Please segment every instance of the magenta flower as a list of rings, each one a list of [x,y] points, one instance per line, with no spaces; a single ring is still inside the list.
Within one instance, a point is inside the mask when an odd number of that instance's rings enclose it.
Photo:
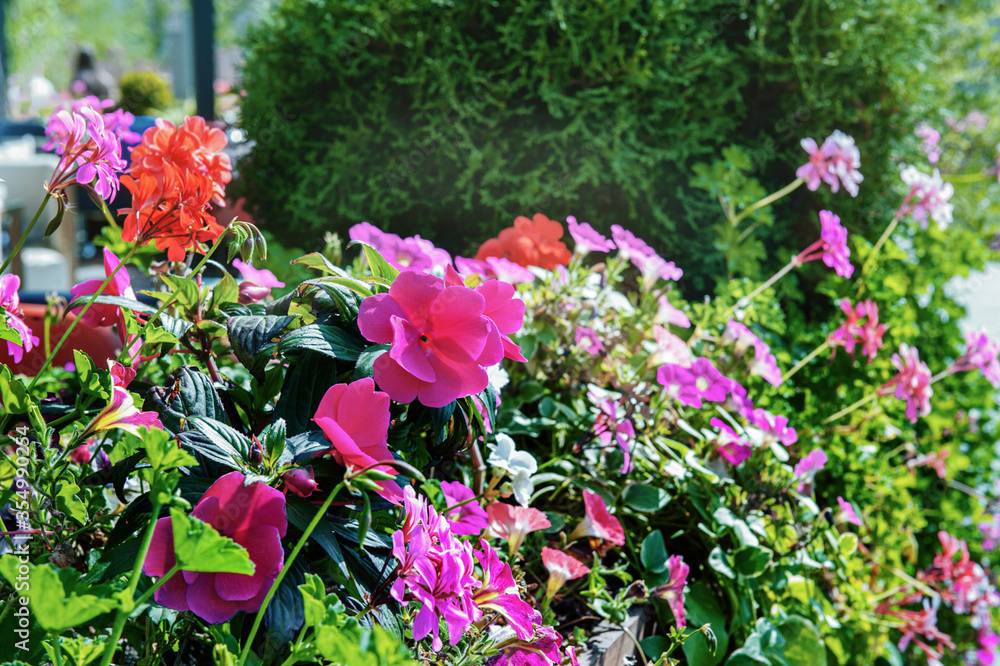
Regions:
[[[96,433],[112,429],[119,429],[139,436],[139,429],[143,427],[151,429],[155,428],[164,429],[157,412],[145,412],[136,407],[132,395],[126,388],[136,374],[135,370],[126,367],[114,361],[109,361],[110,373],[113,381],[111,403],[100,412],[81,434],[81,438],[85,438]]]
[[[647,243],[619,225],[611,225],[612,236],[622,258],[630,260],[642,273],[642,282],[645,291],[649,291],[659,279],[672,280],[679,280],[683,275],[683,271],[675,266],[673,262],[668,262],[661,258]]]
[[[775,415],[762,408],[756,408],[750,414],[748,418],[751,424],[763,432],[763,443],[768,444],[772,441],[778,441],[787,447],[797,442],[797,431],[788,425],[789,419],[782,415]]]
[[[476,287],[475,291],[485,299],[483,315],[493,323],[493,329],[490,333],[491,338],[499,338],[503,351],[504,358],[520,362],[526,362],[526,358],[521,353],[520,347],[509,337],[521,330],[523,324],[525,309],[525,302],[517,298],[515,288],[509,283],[497,280],[490,280]],[[496,343],[491,339],[487,346],[491,347]]]
[[[686,617],[684,605],[685,601],[684,593],[690,568],[683,560],[681,556],[676,555],[668,557],[667,566],[669,577],[667,582],[655,588],[650,592],[650,596],[665,599],[668,603],[675,618],[678,628],[682,630],[686,627]]]
[[[596,331],[590,328],[582,326],[577,326],[575,333],[575,339],[576,345],[591,355],[597,355],[605,349],[603,344],[599,336]]]
[[[562,551],[546,547],[542,547],[542,561],[549,573],[546,591],[546,597],[550,598],[569,581],[583,576],[589,573],[590,569],[575,558]]]
[[[394,459],[387,446],[388,429],[390,420],[389,406],[390,400],[388,394],[375,390],[375,382],[370,378],[364,378],[348,384],[337,384],[329,388],[321,400],[313,419],[333,446],[326,453],[332,454],[338,463],[351,468],[356,472]],[[397,504],[402,497],[402,490],[395,481],[386,480],[376,482],[381,489],[379,495]],[[377,468],[385,473],[396,474],[395,469],[387,464]]]
[[[261,301],[271,293],[271,288],[279,288],[284,287],[285,283],[279,281],[273,273],[266,269],[258,269],[236,257],[232,263],[235,268],[240,271],[242,278],[239,288],[239,302],[244,305]]]
[[[798,169],[795,176],[806,181],[809,190],[814,191],[819,188],[820,182],[826,182],[834,193],[838,192],[841,185],[855,198],[858,193],[858,184],[863,181],[863,176],[857,171],[860,167],[860,154],[855,145],[853,138],[836,129],[824,142],[821,146],[817,146],[815,140],[808,138],[802,140],[801,145],[809,155],[809,162]]]
[[[117,195],[119,187],[118,173],[126,169],[127,163],[121,158],[121,142],[117,135],[106,127],[104,117],[92,107],[87,106],[74,111],[59,111],[50,119],[48,133],[53,137],[58,136],[56,143],[50,142],[61,157],[48,186],[50,193],[63,189],[75,181],[109,202]]]
[[[12,329],[18,336],[20,343],[10,340],[6,340],[7,350],[15,363],[19,363],[23,357],[25,351],[29,352],[40,342],[38,337],[32,334],[31,330],[23,320],[23,312],[20,307],[18,291],[20,284],[20,279],[17,275],[7,274],[0,277],[0,315],[2,315],[7,328]]]
[[[680,310],[671,305],[666,295],[663,295],[658,298],[658,310],[653,322],[659,324],[670,324],[685,328],[690,328],[691,324],[690,319]]]
[[[130,277],[125,265],[118,269],[120,262],[117,256],[107,248],[103,248],[105,275],[110,276],[114,272],[114,277],[103,293],[104,295],[117,296],[135,300],[135,294],[131,287]],[[82,324],[89,327],[106,327],[117,323],[122,332],[125,328],[124,316],[119,306],[94,303],[80,320]],[[72,287],[70,293],[74,297],[96,293],[105,280],[99,279],[94,279],[82,282]]]
[[[848,523],[859,527],[862,526],[862,522],[851,503],[838,496],[837,499],[840,511],[840,515],[843,520]]]
[[[895,387],[895,397],[907,401],[906,413],[907,417],[912,423],[916,423],[918,416],[926,416],[931,411],[930,398],[933,393],[931,385],[932,376],[926,364],[920,361],[918,350],[902,342],[898,353],[894,353],[891,358],[892,365],[898,370],[898,374],[881,388]]]
[[[311,464],[306,466],[284,473],[281,478],[285,485],[285,489],[300,497],[305,498],[309,497],[318,487]]]
[[[723,345],[735,344],[736,353],[742,356],[752,346],[754,350],[754,358],[748,361],[748,366],[751,375],[759,375],[774,386],[782,385],[783,376],[777,365],[777,361],[769,346],[753,333],[743,324],[730,319],[721,340]]]
[[[987,552],[996,550],[1000,544],[1000,523],[995,515],[989,522],[980,522],[977,526],[982,533],[981,547],[983,551]]]
[[[402,238],[395,234],[384,232],[365,221],[350,228],[349,234],[350,239],[365,242],[373,247],[392,265],[402,271],[429,272],[436,269],[442,269],[451,263],[451,257],[447,252],[434,246],[431,242],[421,238],[417,235],[407,238]]]
[[[619,415],[618,402],[609,398],[602,401],[591,391],[587,396],[599,404],[599,411],[592,429],[604,446],[611,446],[613,442],[622,450],[624,459],[620,473],[624,474],[632,471],[631,454],[631,442],[636,434],[632,421],[623,414]]]
[[[581,258],[590,252],[610,252],[616,248],[615,244],[597,231],[587,222],[578,223],[574,216],[567,216],[566,220],[569,232],[575,243],[574,252]]]
[[[835,272],[842,277],[850,278],[854,269],[849,260],[850,250],[847,246],[847,230],[841,226],[839,217],[831,212],[824,210],[820,212],[821,226],[821,239],[808,247],[795,257],[794,261],[801,264],[820,259],[829,267],[834,268]]]
[[[597,493],[584,489],[583,494],[585,509],[585,517],[570,535],[569,540],[572,541],[584,537],[592,537],[604,540],[614,545],[623,546],[626,542],[624,531],[620,521],[610,513],[602,496]]]
[[[533,621],[534,609],[521,598],[509,564],[501,563],[495,550],[484,540],[480,540],[481,549],[474,553],[483,571],[481,586],[471,598],[481,611],[491,610],[503,616],[514,630],[520,640],[531,640],[534,635]]]
[[[689,367],[673,364],[666,364],[657,369],[657,382],[667,388],[667,394],[686,405],[700,409],[703,405],[702,399],[714,402],[724,402],[733,383],[718,371],[707,358],[698,358]]]
[[[712,418],[709,424],[721,430],[716,441],[719,454],[732,465],[738,466],[752,455],[752,446],[742,438],[729,426],[717,418]]]
[[[847,316],[847,321],[829,335],[827,341],[836,354],[836,347],[843,347],[853,358],[856,345],[860,343],[862,347],[862,353],[868,356],[868,363],[872,362],[877,352],[883,345],[883,336],[887,329],[887,325],[879,323],[879,314],[877,305],[871,299],[860,302],[854,307],[847,298],[841,300],[840,307]]]
[[[534,281],[535,277],[531,271],[522,266],[502,257],[487,257],[482,260],[473,259],[456,256],[454,262],[457,271],[461,276],[466,277],[473,275],[478,275],[486,279],[494,279],[512,284],[529,283]]]
[[[800,482],[797,489],[801,493],[806,486],[812,484],[816,474],[824,468],[828,460],[825,452],[818,448],[813,450],[798,462],[793,470],[794,475]]]
[[[447,507],[444,514],[450,525],[451,532],[458,536],[479,535],[489,524],[487,514],[475,499],[475,494],[472,489],[457,481],[441,483],[441,488]],[[451,509],[460,504],[457,508]]]
[[[501,502],[495,502],[487,506],[487,513],[489,524],[488,538],[499,538],[507,540],[509,557],[513,559],[528,533],[549,528],[552,524],[543,512],[533,508],[512,505]]]
[[[949,372],[958,372],[979,369],[994,388],[1000,388],[1000,361],[997,356],[1000,352],[1000,343],[990,339],[985,331],[973,332],[968,330],[965,334],[966,344],[966,352],[950,366]]]
[[[416,399],[428,407],[442,407],[459,398],[483,392],[489,382],[485,366],[496,365],[505,355],[497,324],[485,315],[487,300],[481,293],[463,286],[447,286],[442,278],[405,270],[396,279],[388,292],[366,298],[361,305],[358,320],[359,329],[364,337],[375,343],[391,343],[390,351],[379,356],[374,365],[375,381],[397,402],[408,403]],[[511,302],[503,303],[503,293],[498,289],[491,294],[496,311],[507,315]],[[494,281],[486,284],[505,284]]]
[[[284,495],[259,481],[244,487],[245,476],[236,470],[223,476],[210,486],[191,512],[191,516],[205,522],[246,549],[254,566],[254,574],[239,574],[181,571],[154,593],[154,600],[163,607],[183,611],[190,610],[207,622],[215,624],[228,621],[238,611],[252,612],[258,610],[283,565],[281,538],[285,536],[287,528]],[[171,517],[157,520],[148,554],[143,563],[142,571],[149,576],[162,576],[175,565],[175,558]]]
[[[531,642],[505,641],[503,651],[486,660],[485,666],[558,666],[562,660],[561,648],[562,642],[562,637],[556,630],[548,626],[541,626],[542,618],[540,612],[534,611],[533,621],[537,628]]]
[[[922,173],[912,166],[908,166],[901,173],[902,180],[910,189],[896,216],[901,217],[908,214],[921,223],[921,228],[926,229],[931,218],[936,222],[940,230],[944,231],[953,220],[953,205],[948,202],[954,193],[953,184],[944,182],[937,168],[930,175]]]

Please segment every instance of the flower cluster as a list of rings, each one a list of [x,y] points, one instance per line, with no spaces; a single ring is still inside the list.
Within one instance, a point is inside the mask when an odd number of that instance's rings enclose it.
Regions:
[[[809,161],[797,169],[796,176],[805,181],[811,191],[817,190],[821,182],[828,184],[834,193],[838,192],[841,185],[855,198],[859,192],[858,184],[863,181],[863,176],[859,173],[860,163],[860,153],[856,146],[853,138],[836,129],[819,147],[811,137],[801,140],[801,146],[809,155]]]
[[[83,106],[76,111],[58,111],[50,120],[45,133],[51,138],[45,148],[55,150],[61,157],[48,187],[49,192],[56,192],[75,182],[87,188],[101,198],[110,201],[117,195],[119,188],[118,174],[128,166],[122,156],[121,140],[116,132],[105,125],[105,117],[91,106]]]
[[[364,242],[372,246],[392,265],[402,271],[430,272],[436,269],[441,270],[452,262],[450,254],[417,235],[405,239],[395,234],[384,232],[367,222],[363,222],[350,227],[349,236],[351,240]]]
[[[840,307],[847,317],[846,321],[829,335],[827,339],[828,344],[834,348],[834,355],[837,347],[842,347],[853,357],[857,344],[861,345],[862,354],[867,355],[869,364],[873,361],[877,352],[883,345],[883,336],[887,329],[887,325],[879,323],[879,315],[878,306],[869,299],[859,302],[853,307],[847,298],[841,300]]]
[[[990,339],[985,331],[969,331],[965,333],[966,349],[963,355],[950,366],[949,372],[958,372],[978,369],[994,388],[1000,388],[1000,347],[1000,342]]]
[[[892,355],[891,362],[898,372],[896,376],[884,385],[883,389],[895,386],[895,397],[906,401],[906,416],[914,424],[919,416],[927,416],[931,411],[930,398],[934,391],[931,385],[932,376],[926,364],[920,361],[919,351],[914,347],[902,342],[898,352]]]
[[[476,253],[475,259],[481,261],[494,257],[504,258],[523,267],[535,266],[550,270],[560,265],[568,264],[572,255],[561,239],[563,232],[562,225],[539,213],[530,219],[522,215],[515,219],[514,225],[501,231],[497,238],[485,241]]]
[[[623,456],[623,463],[620,473],[625,474],[632,470],[631,451],[631,443],[635,436],[635,429],[631,420],[623,413],[625,409],[620,409],[619,402],[610,398],[599,400],[597,396],[591,392],[588,396],[599,404],[599,412],[593,425],[592,430],[600,442],[605,446],[617,445],[621,449]]]
[[[754,358],[747,363],[751,375],[758,375],[774,386],[780,386],[782,382],[782,374],[777,365],[777,361],[769,346],[743,324],[731,319],[727,324],[721,340],[722,345],[735,345],[735,353],[742,357],[751,346],[754,350]]]
[[[833,268],[838,275],[848,279],[853,273],[854,269],[849,260],[850,250],[847,246],[847,230],[840,224],[840,217],[827,210],[823,210],[819,213],[821,224],[821,239],[804,250],[794,259],[797,263],[801,264],[821,258],[827,266]]]
[[[908,166],[900,174],[903,182],[910,188],[897,216],[902,216],[908,214],[921,223],[921,228],[926,229],[931,218],[943,232],[953,220],[953,205],[948,203],[954,192],[954,185],[943,181],[937,168],[929,175],[919,171],[913,166]]]
[[[704,400],[719,402],[725,401],[733,386],[733,381],[722,375],[707,358],[698,358],[688,367],[675,364],[666,364],[658,368],[656,377],[658,382],[666,388],[667,395],[690,407],[701,408]]]
[[[673,262],[669,262],[660,257],[647,243],[619,225],[611,225],[612,237],[622,258],[627,259],[640,270],[642,283],[644,290],[649,291],[661,279],[669,281],[679,280],[683,275],[683,270],[677,267]]]

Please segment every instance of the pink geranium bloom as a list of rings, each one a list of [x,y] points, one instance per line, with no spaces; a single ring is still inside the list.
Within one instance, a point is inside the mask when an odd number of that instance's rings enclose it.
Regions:
[[[666,364],[657,369],[657,382],[666,387],[668,395],[686,405],[700,409],[703,405],[702,399],[720,403],[725,400],[732,386],[732,380],[722,375],[707,358],[698,358],[688,367],[675,364]]]
[[[850,250],[847,246],[847,230],[841,225],[839,216],[823,209],[820,213],[821,229],[821,239],[808,247],[795,257],[794,261],[801,264],[820,259],[829,267],[833,268],[838,275],[845,278],[851,277],[854,269],[849,260]]]
[[[808,189],[815,191],[822,182],[828,183],[834,193],[838,192],[841,185],[855,198],[858,193],[858,184],[863,181],[863,176],[857,171],[860,167],[860,155],[852,137],[836,129],[820,146],[811,138],[802,139],[801,146],[809,155],[809,162],[798,169],[795,176],[806,181]]]
[[[584,489],[583,494],[585,509],[585,517],[570,535],[569,540],[573,541],[582,537],[593,537],[605,540],[609,543],[620,546],[626,543],[624,531],[620,521],[610,513],[602,496],[597,493]]]
[[[691,324],[690,319],[680,310],[672,306],[665,294],[658,298],[658,310],[653,322],[660,324],[670,324],[685,328],[690,328]]]
[[[394,459],[387,446],[390,398],[387,394],[376,390],[374,381],[367,377],[348,384],[337,384],[329,388],[321,400],[313,419],[333,446],[327,451],[341,464],[357,471],[375,466],[379,463],[390,462]],[[377,481],[381,490],[378,494],[397,504],[402,498],[402,490],[394,480]],[[378,470],[395,475],[395,469],[389,465],[383,465]]]
[[[652,366],[657,366],[665,364],[675,364],[687,368],[691,366],[694,361],[694,357],[686,342],[672,333],[666,328],[658,324],[654,324],[652,329],[653,341],[655,347],[647,362]]]
[[[845,522],[859,527],[862,526],[862,522],[855,511],[853,505],[849,502],[838,496],[837,499],[840,511],[840,514]]]
[[[649,291],[659,279],[672,280],[678,280],[683,275],[683,271],[675,266],[673,262],[668,262],[661,258],[647,243],[619,225],[611,225],[612,236],[622,258],[627,259],[641,271],[644,290]]]
[[[130,277],[126,266],[119,267],[120,262],[117,256],[107,248],[103,248],[105,275],[110,277],[114,272],[114,277],[102,294],[112,296],[116,296],[135,300],[135,294],[131,287]],[[124,317],[119,306],[95,303],[88,310],[81,319],[82,324],[89,327],[107,327],[117,323],[121,332],[125,329]],[[78,284],[72,287],[70,292],[73,297],[97,293],[104,280],[100,279],[93,279]]]
[[[596,331],[590,328],[582,326],[577,326],[575,333],[575,339],[576,345],[588,353],[596,355],[605,349],[603,344],[599,336]]]
[[[590,568],[586,566],[573,557],[560,550],[542,547],[542,561],[549,573],[546,591],[546,597],[552,597],[568,581],[584,576],[590,572]]]
[[[483,571],[481,586],[473,595],[472,599],[481,611],[491,610],[500,614],[505,618],[521,640],[530,640],[534,634],[533,621],[534,609],[521,598],[509,564],[501,563],[495,550],[484,540],[480,540],[481,549],[474,553]]]
[[[673,612],[678,628],[682,630],[686,627],[686,617],[684,605],[685,601],[684,593],[690,569],[681,556],[675,555],[668,558],[667,566],[669,577],[667,582],[655,588],[650,592],[650,596],[665,599]]]
[[[145,412],[136,407],[132,395],[126,388],[136,374],[135,370],[126,367],[114,361],[109,361],[109,368],[113,383],[111,403],[101,411],[85,429],[81,437],[85,438],[96,433],[112,429],[119,429],[138,436],[140,427],[164,429],[157,412]]]
[[[349,233],[351,240],[359,240],[372,246],[392,265],[402,271],[429,272],[451,264],[451,257],[447,252],[434,246],[430,241],[423,239],[418,235],[406,239],[394,234],[384,232],[365,221],[350,228]]]
[[[896,216],[901,217],[908,214],[921,223],[921,228],[926,229],[931,218],[936,222],[940,230],[944,231],[953,220],[953,205],[948,202],[954,193],[954,185],[943,180],[937,168],[929,175],[921,172],[912,166],[908,166],[901,173],[901,179],[910,189]]]
[[[513,559],[528,533],[548,528],[552,525],[544,513],[534,508],[511,505],[501,502],[494,502],[486,508],[489,524],[488,538],[507,539],[509,556]]]
[[[883,336],[887,329],[887,325],[879,323],[879,314],[877,305],[871,299],[860,302],[854,307],[847,298],[841,300],[840,305],[848,320],[829,335],[827,341],[830,346],[834,348],[842,346],[853,358],[856,345],[862,344],[862,353],[868,356],[869,364],[873,361],[878,349],[883,346]]]
[[[460,482],[441,482],[441,488],[447,507],[444,514],[450,525],[452,533],[459,536],[478,535],[489,526],[489,522],[486,511],[482,509],[475,497],[474,491]],[[453,509],[457,505],[462,505]]]
[[[569,232],[575,243],[574,252],[581,258],[590,252],[609,252],[616,248],[615,244],[597,231],[587,222],[578,223],[574,216],[568,216],[566,219]]]
[[[483,392],[489,382],[485,367],[499,363],[505,352],[498,325],[486,315],[487,299],[478,291],[462,286],[447,286],[442,278],[405,270],[394,281],[389,292],[368,297],[361,304],[358,320],[359,329],[367,340],[377,343],[391,343],[390,351],[379,356],[374,365],[375,381],[397,402],[408,403],[416,399],[428,407],[442,407],[459,398]],[[507,315],[512,299],[505,300],[501,288],[495,288],[489,294],[495,312]]]
[[[47,133],[57,140],[48,142],[61,157],[47,187],[51,193],[61,190],[73,183],[78,183],[102,198],[109,201],[116,197],[119,187],[118,173],[128,167],[121,155],[121,142],[117,134],[105,125],[105,117],[92,107],[86,106],[72,111],[60,110],[50,119]]]
[[[981,547],[983,551],[989,552],[997,549],[1000,544],[1000,522],[995,515],[989,522],[980,522],[977,526],[982,533]]]
[[[315,491],[318,486],[314,476],[313,470],[311,465],[310,465],[284,473],[281,478],[285,485],[285,489],[302,498],[307,498]]]
[[[931,384],[932,376],[926,364],[920,361],[918,350],[902,342],[898,353],[892,354],[891,361],[898,371],[897,375],[883,386],[883,390],[895,386],[895,398],[907,401],[906,415],[911,422],[916,423],[918,416],[926,416],[931,411],[930,398],[933,394]]]
[[[19,363],[23,357],[25,351],[29,352],[39,344],[39,338],[32,334],[31,330],[23,320],[23,311],[21,310],[18,289],[20,285],[20,279],[17,275],[7,274],[0,277],[0,314],[3,318],[7,327],[13,330],[19,336],[20,344],[10,340],[6,341],[7,351],[15,363]]]
[[[750,457],[752,452],[752,446],[742,438],[729,426],[717,418],[712,418],[710,424],[720,430],[717,440],[718,451],[721,456],[734,466],[738,466]]]
[[[479,260],[456,256],[454,262],[456,270],[461,276],[466,277],[473,275],[478,275],[486,279],[494,279],[512,284],[529,283],[534,281],[535,275],[528,269],[505,258],[492,256]]]
[[[283,565],[281,538],[286,535],[287,525],[284,496],[277,490],[257,481],[244,487],[245,476],[236,470],[223,476],[210,486],[191,512],[192,517],[203,521],[247,550],[254,567],[254,574],[241,574],[181,571],[154,593],[154,599],[162,606],[182,611],[190,610],[207,622],[215,624],[228,621],[238,611],[252,612],[258,610]],[[148,553],[143,563],[142,571],[148,576],[162,576],[175,565],[172,518],[168,517],[157,521]]]
[[[798,462],[794,468],[793,473],[796,478],[800,480],[797,490],[802,493],[806,486],[813,483],[816,474],[823,469],[828,461],[826,454],[822,449],[817,448],[813,450]]]
[[[968,330],[965,334],[966,344],[966,352],[950,366],[949,372],[958,372],[979,369],[994,388],[1000,388],[1000,360],[998,356],[1000,352],[1000,343],[990,339],[985,331],[973,332]]]

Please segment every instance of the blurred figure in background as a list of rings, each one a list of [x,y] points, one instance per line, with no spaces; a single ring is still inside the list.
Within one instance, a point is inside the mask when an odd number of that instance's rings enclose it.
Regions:
[[[117,87],[114,77],[105,70],[97,66],[94,56],[89,49],[80,47],[78,54],[76,68],[70,86],[71,91],[75,97],[85,97],[92,94],[100,99],[117,98]]]

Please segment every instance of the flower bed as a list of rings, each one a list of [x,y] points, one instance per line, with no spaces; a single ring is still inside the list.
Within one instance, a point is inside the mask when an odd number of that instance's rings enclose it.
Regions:
[[[906,260],[893,239],[896,229],[952,223],[952,188],[937,174],[905,169],[906,192],[875,246],[855,242],[834,211],[819,212],[812,238],[768,281],[724,280],[715,298],[688,303],[675,287],[685,273],[628,230],[611,224],[610,237],[577,218],[521,217],[471,258],[455,257],[420,237],[402,238],[362,222],[351,229],[354,264],[340,267],[318,252],[294,260],[316,274],[276,300],[270,290],[285,286],[259,264],[267,254],[259,231],[243,221],[221,226],[211,213],[231,179],[223,135],[195,117],[176,127],[163,121],[143,135],[124,176],[120,137],[127,137],[128,117],[102,115],[97,100],[59,112],[50,125],[51,145],[63,157],[45,195],[58,198],[73,181],[105,200],[122,184],[133,193],[115,249],[105,249],[106,279],[76,286],[66,311],[76,313],[34,377],[0,373],[5,493],[0,629],[13,638],[14,657],[30,663],[167,663],[185,655],[210,653],[216,664],[577,664],[615,661],[634,651],[641,663],[746,664],[900,663],[923,654],[929,663],[990,663],[997,644],[992,611],[1000,602],[986,558],[1000,534],[981,491],[953,477],[981,451],[970,419],[952,414],[949,423],[967,439],[953,457],[926,426],[940,397],[984,381],[1000,387],[999,345],[983,334],[970,334],[948,363],[932,368],[880,287],[878,266]],[[749,237],[769,203],[803,185],[855,194],[863,180],[854,139],[836,131],[822,143],[802,141],[809,158],[789,187],[739,209],[722,197],[728,226]],[[783,279],[818,266],[827,273],[824,293],[839,304],[803,347],[774,296]],[[931,478],[950,481],[937,500],[975,502],[988,542],[969,544],[975,526],[912,511],[935,503],[910,491]],[[38,333],[22,320],[15,277],[0,282],[4,339],[13,358],[39,345]],[[103,359],[73,348],[73,363],[53,364],[78,325],[115,330],[121,352]],[[157,270],[156,308],[137,301],[122,266],[141,259],[152,244],[171,262]],[[228,241],[229,262],[243,274],[206,285],[201,272]],[[594,639],[610,627],[622,629],[609,645]]]

